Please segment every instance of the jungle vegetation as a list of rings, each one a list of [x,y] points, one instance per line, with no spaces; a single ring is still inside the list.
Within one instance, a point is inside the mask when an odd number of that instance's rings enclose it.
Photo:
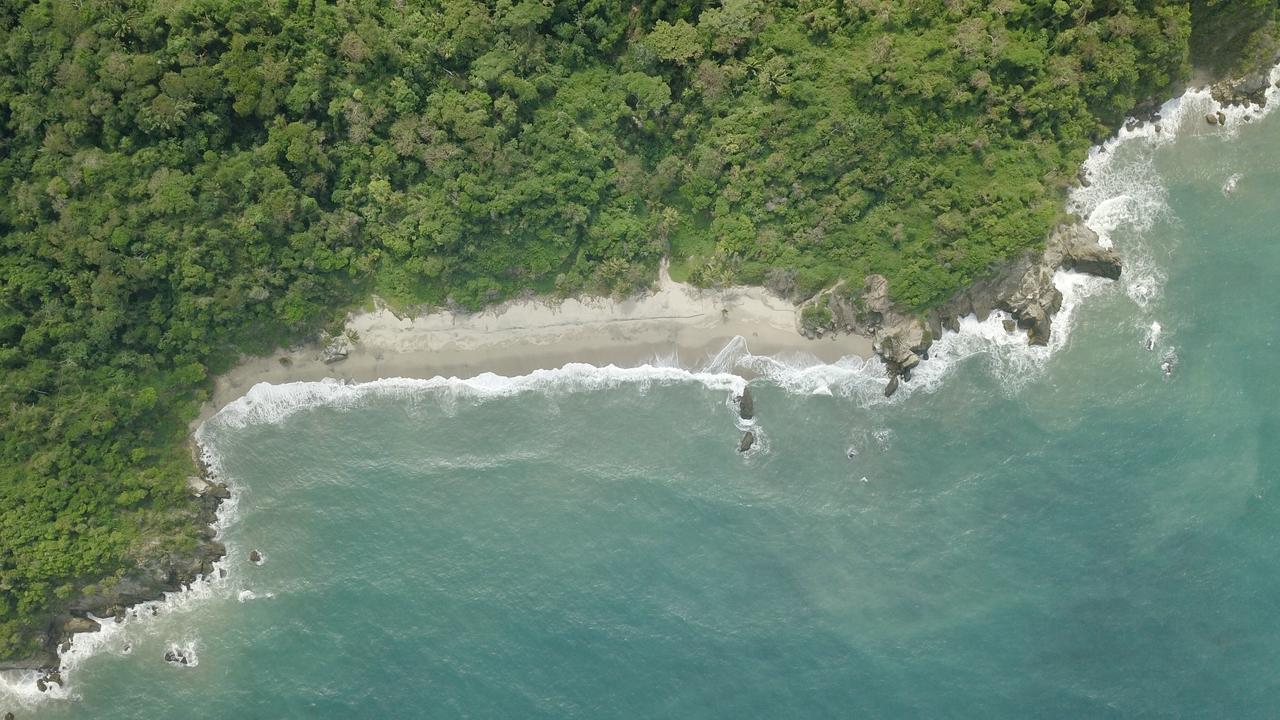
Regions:
[[[0,658],[24,655],[52,612],[92,583],[120,574],[143,556],[196,541],[184,478],[194,472],[185,431],[215,374],[237,357],[312,333],[343,306],[376,292],[396,302],[476,308],[522,293],[627,293],[653,280],[660,257],[672,256],[674,272],[698,284],[758,283],[800,299],[843,279],[884,274],[897,301],[919,309],[941,300],[1004,257],[1044,240],[1089,145],[1113,130],[1144,99],[1162,96],[1190,76],[1195,47],[1214,55],[1196,63],[1217,69],[1273,51],[1275,0],[656,0],[640,3],[600,0],[0,0],[0,351]]]

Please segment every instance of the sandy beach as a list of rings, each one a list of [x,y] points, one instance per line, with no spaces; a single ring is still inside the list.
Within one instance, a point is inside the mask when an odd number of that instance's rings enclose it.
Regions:
[[[707,291],[672,280],[663,269],[656,290],[624,300],[590,297],[554,301],[543,299],[512,301],[471,315],[440,311],[416,317],[401,317],[382,306],[348,315],[346,327],[358,337],[345,360],[325,364],[320,343],[246,359],[216,380],[215,392],[193,427],[258,383],[282,383],[333,378],[354,383],[389,378],[471,377],[486,372],[510,376],[577,362],[595,365],[638,366],[658,360],[690,369],[700,368],[736,336],[743,337],[753,355],[805,352],[829,363],[848,356],[868,357],[873,354],[870,338],[843,334],[813,341],[799,334],[797,306],[763,289],[749,286]]]

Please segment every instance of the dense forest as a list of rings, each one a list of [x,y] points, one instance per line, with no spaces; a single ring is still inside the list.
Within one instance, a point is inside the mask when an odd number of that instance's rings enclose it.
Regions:
[[[1218,71],[1268,55],[1275,35],[1275,0],[757,0],[624,2],[527,0],[0,0],[0,319],[0,658],[22,656],[51,611],[150,554],[196,542],[184,477],[196,472],[185,446],[186,425],[208,392],[208,378],[238,356],[312,333],[344,305],[376,292],[398,303],[476,308],[521,293],[627,293],[652,281],[661,256],[671,256],[674,274],[700,284],[757,283],[800,299],[843,278],[885,274],[899,303],[923,309],[975,278],[1000,258],[1043,241],[1089,144],[1112,130],[1134,106],[1185,81],[1195,63]]]

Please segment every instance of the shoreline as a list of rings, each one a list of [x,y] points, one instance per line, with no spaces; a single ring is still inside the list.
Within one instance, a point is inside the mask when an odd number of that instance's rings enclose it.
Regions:
[[[736,336],[743,336],[754,355],[808,354],[828,363],[850,354],[865,358],[876,355],[871,336],[840,333],[813,340],[799,333],[799,306],[756,286],[704,291],[669,279],[664,266],[654,290],[622,300],[586,297],[557,301],[541,298],[511,301],[470,315],[436,312],[411,318],[397,316],[385,307],[349,314],[346,325],[361,336],[340,362],[324,363],[325,346],[319,342],[276,351],[268,356],[244,356],[232,369],[214,378],[214,390],[189,426],[189,444],[204,480],[211,485],[217,481],[200,462],[201,449],[194,432],[203,422],[260,382],[280,383],[334,379],[355,383],[387,378],[471,377],[486,372],[515,376],[576,361],[598,365],[636,366],[661,358],[664,364],[696,369]],[[10,663],[11,671],[24,668],[41,673],[64,669],[55,649],[74,634],[50,628],[47,662]],[[1124,127],[1094,148],[1100,152],[1145,130]],[[216,516],[222,498],[210,498],[208,513]],[[1187,92],[1209,92],[1209,87],[1189,86]],[[1228,105],[1211,96],[1215,108]],[[149,600],[131,601],[129,607]],[[1241,110],[1253,113],[1255,105]]]
[[[597,297],[513,300],[471,315],[437,311],[414,317],[400,317],[378,302],[375,309],[348,314],[345,329],[356,334],[354,343],[340,337],[327,345],[318,341],[296,348],[283,348],[267,356],[244,357],[235,367],[215,378],[214,390],[188,428],[192,434],[206,420],[259,383],[278,384],[332,379],[356,383],[392,378],[473,377],[487,372],[511,377],[579,362],[601,366],[635,367],[656,362],[692,370],[702,366],[739,335],[755,355],[807,354],[829,363],[851,355],[866,359],[875,355],[870,336],[835,332],[819,339],[806,338],[799,330],[799,306],[762,288],[741,286],[709,291],[670,279],[664,264],[654,290],[621,300]]]

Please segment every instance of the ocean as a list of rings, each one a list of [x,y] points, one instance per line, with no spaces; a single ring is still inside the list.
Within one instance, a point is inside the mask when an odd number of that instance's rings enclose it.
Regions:
[[[1148,124],[1095,151],[1070,205],[1121,252],[1127,269],[1118,283],[1062,273],[1068,301],[1049,348],[1030,348],[992,319],[943,338],[909,384],[887,401],[878,363],[754,357],[738,342],[696,371],[659,367],[624,370],[571,366],[518,378],[260,386],[200,430],[210,461],[237,493],[222,515],[227,574],[76,643],[67,687],[42,698],[10,675],[0,700],[21,718],[938,718],[1275,717],[1280,710],[1280,399],[1276,339],[1280,306],[1280,118],[1232,114],[1224,130],[1203,123],[1208,97],[1195,92],[1166,107],[1159,134]],[[755,421],[739,420],[733,400],[750,376]],[[746,455],[736,452],[743,429],[752,423],[760,440]],[[168,650],[188,656],[188,668],[164,662]]]

